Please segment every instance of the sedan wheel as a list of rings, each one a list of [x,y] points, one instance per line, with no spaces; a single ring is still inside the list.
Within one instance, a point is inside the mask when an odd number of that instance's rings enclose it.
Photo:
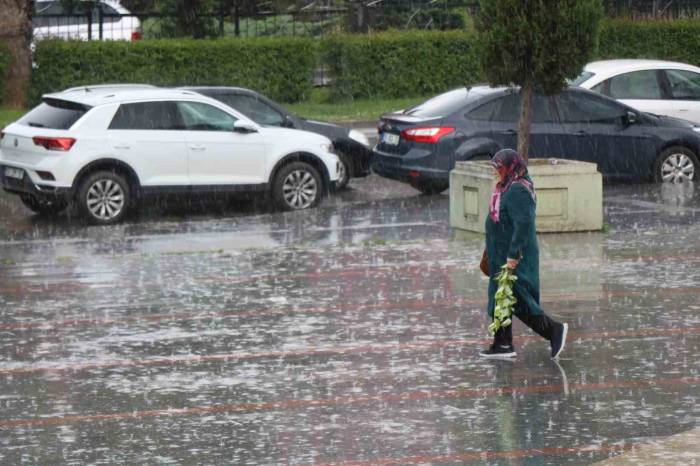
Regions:
[[[340,161],[338,169],[338,174],[337,187],[339,190],[344,188],[348,185],[350,178],[350,170],[347,159],[344,155],[338,155]]]
[[[101,224],[109,224],[118,222],[124,215],[127,209],[129,198],[129,187],[125,179],[118,174],[111,172],[100,172],[93,174],[83,181],[79,192],[80,208],[83,213],[92,223]]]
[[[656,162],[654,173],[656,181],[663,182],[674,182],[676,183],[695,180],[697,171],[699,167],[696,156],[688,149],[681,147],[672,147],[662,152]]]
[[[283,210],[300,210],[315,206],[320,200],[322,189],[321,180],[317,171],[311,166],[302,162],[296,162],[283,167],[277,175],[274,182],[273,189],[275,201]]]

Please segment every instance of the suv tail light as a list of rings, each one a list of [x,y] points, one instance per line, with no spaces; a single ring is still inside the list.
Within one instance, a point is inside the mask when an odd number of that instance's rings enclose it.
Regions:
[[[421,143],[436,144],[442,137],[455,131],[455,127],[420,127],[416,128],[412,128],[404,130],[401,133],[402,138],[409,141],[412,141]]]
[[[73,138],[51,137],[45,137],[37,136],[33,138],[33,142],[37,145],[42,146],[48,150],[65,151],[69,151],[76,141],[77,140]]]
[[[138,31],[132,31],[131,36],[131,41],[137,41],[141,39],[141,33]]]

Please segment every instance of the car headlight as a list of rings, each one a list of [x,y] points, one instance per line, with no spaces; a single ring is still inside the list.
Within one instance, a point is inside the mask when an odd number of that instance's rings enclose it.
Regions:
[[[694,126],[693,129],[693,131],[700,133],[700,126]]]
[[[367,147],[369,147],[369,141],[365,134],[357,130],[352,129],[349,133],[348,136],[349,138],[354,140]]]

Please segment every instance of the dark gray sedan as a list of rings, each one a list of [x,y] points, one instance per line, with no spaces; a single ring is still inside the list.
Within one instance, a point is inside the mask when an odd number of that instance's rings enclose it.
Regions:
[[[529,154],[531,158],[552,157],[594,162],[605,178],[648,179],[677,182],[697,179],[700,169],[698,158],[700,150],[700,129],[688,121],[640,112],[609,98],[583,89],[570,88],[557,95],[549,97],[536,95],[533,99]],[[520,111],[519,89],[507,88],[474,87],[455,89],[402,112],[384,115],[379,122],[379,142],[375,149],[372,167],[379,175],[406,182],[425,193],[438,193],[448,188],[449,173],[457,161],[488,158],[501,148],[515,148],[517,144],[517,122]]]
[[[370,172],[370,161],[371,151],[367,137],[359,131],[342,127],[334,124],[304,119],[284,109],[281,105],[250,89],[235,87],[220,87],[199,86],[184,88],[218,100],[239,111],[257,123],[263,125],[279,126],[303,130],[317,133],[327,137],[333,142],[335,150],[341,162],[341,167],[339,171],[338,188],[342,190],[348,183],[350,178],[367,176]]]

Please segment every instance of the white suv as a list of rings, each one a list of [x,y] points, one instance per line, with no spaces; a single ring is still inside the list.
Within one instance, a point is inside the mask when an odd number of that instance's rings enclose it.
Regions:
[[[338,177],[339,158],[332,152],[331,141],[318,134],[285,128],[261,126],[220,102],[189,91],[162,89],[87,89],[82,92],[76,90],[43,96],[42,103],[0,133],[0,183],[7,192],[18,194],[25,205],[37,213],[57,213],[73,202],[92,223],[107,224],[118,222],[136,201],[148,194],[171,193],[221,193],[246,191],[269,193],[276,205],[285,210],[305,209],[316,205],[324,193],[333,190]]]

